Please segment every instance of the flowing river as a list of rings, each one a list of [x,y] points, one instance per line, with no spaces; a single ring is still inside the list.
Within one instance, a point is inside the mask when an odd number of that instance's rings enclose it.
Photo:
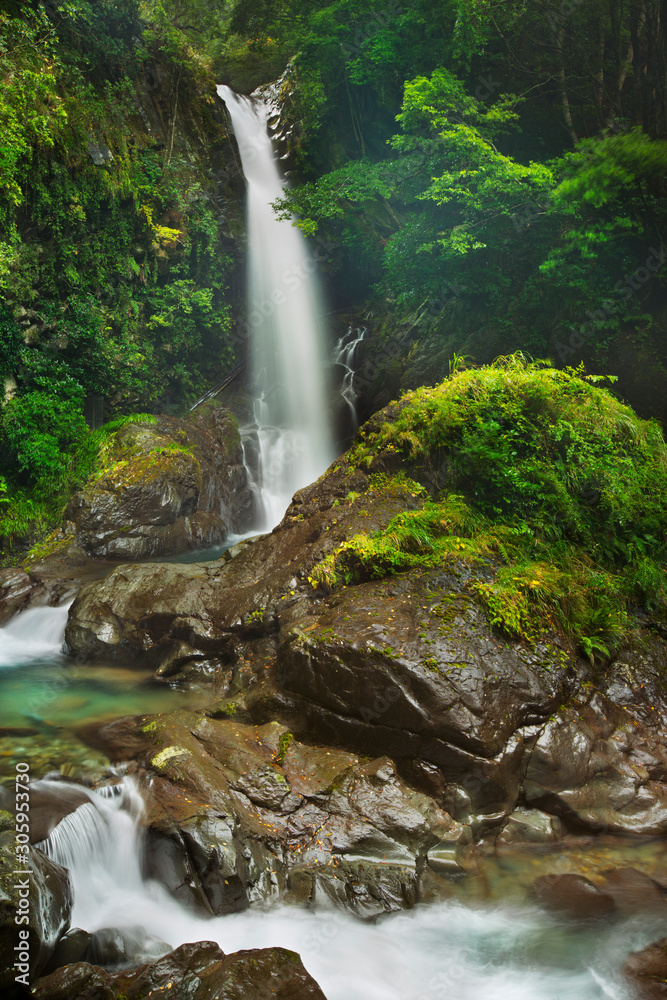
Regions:
[[[43,847],[51,857],[71,870],[75,897],[73,924],[91,931],[110,926],[130,929],[139,925],[153,937],[173,947],[189,941],[216,940],[226,953],[242,949],[281,946],[295,950],[330,1000],[620,1000],[628,1000],[628,988],[619,971],[627,952],[641,947],[665,933],[665,924],[644,917],[586,930],[562,923],[531,906],[467,903],[456,900],[424,906],[368,924],[335,910],[274,906],[206,920],[195,917],[174,900],[159,883],[145,879],[142,873],[141,800],[131,780],[125,777],[120,788],[89,792],[90,801],[64,819]]]
[[[547,848],[530,855],[483,859],[479,874],[452,884],[452,899],[366,923],[339,911],[275,905],[205,920],[187,911],[163,886],[143,876],[142,801],[130,778],[87,793],[90,801],[65,818],[41,848],[71,871],[74,891],[73,925],[92,931],[105,927],[138,928],[171,948],[188,941],[216,940],[225,952],[281,945],[296,951],[330,1000],[628,1000],[628,987],[620,971],[627,954],[665,935],[667,925],[647,915],[586,928],[564,923],[525,903],[525,888],[536,875],[556,870],[581,871],[633,864],[647,871],[664,870],[664,844],[581,846],[555,857]],[[246,461],[262,504],[262,528],[269,529],[279,522],[294,491],[317,479],[334,457],[327,407],[326,348],[313,264],[300,234],[286,221],[277,220],[270,205],[283,194],[283,183],[267,131],[268,106],[219,88],[234,125],[248,187],[250,357],[255,398],[253,424],[245,430]],[[85,730],[122,715],[155,713],[205,704],[205,694],[172,689],[154,681],[146,670],[77,663],[60,653],[68,607],[27,609],[0,631],[0,777],[9,777],[17,760],[29,760],[36,778],[58,768],[69,774],[101,773],[109,763],[87,744]],[[343,391],[353,428],[356,424],[353,359],[365,331],[349,332],[335,347],[335,360],[346,371]]]

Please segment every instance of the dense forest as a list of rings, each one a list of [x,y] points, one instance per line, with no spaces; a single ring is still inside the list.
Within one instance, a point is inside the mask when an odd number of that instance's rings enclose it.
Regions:
[[[667,18],[660,0],[187,0],[11,0],[0,13],[0,375],[5,385],[0,427],[0,530],[9,562],[53,526],[68,495],[92,473],[105,439],[130,412],[179,413],[243,359],[243,185],[233,164],[227,119],[214,95],[216,81],[246,93],[277,80],[292,186],[279,211],[293,213],[315,249],[334,309],[370,326],[376,371],[388,394],[440,380],[448,371],[518,351],[554,364],[620,377],[614,390],[643,416],[664,420],[667,312],[665,306],[665,189],[667,173]],[[103,401],[106,425],[91,420],[91,407]]]
[[[667,0],[0,0],[0,995],[7,1000],[138,1000],[164,993],[174,1000],[654,1000],[667,997],[667,232]]]

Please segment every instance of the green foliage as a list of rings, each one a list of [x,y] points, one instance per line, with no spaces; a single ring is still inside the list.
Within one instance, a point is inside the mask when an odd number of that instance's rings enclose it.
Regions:
[[[422,502],[420,509],[397,514],[381,533],[355,535],[319,564],[312,573],[313,584],[336,585],[460,559],[496,568],[493,580],[479,579],[470,586],[488,609],[490,620],[504,631],[533,640],[545,629],[557,629],[576,639],[588,656],[614,647],[631,628],[630,609],[640,606],[667,611],[666,541],[663,504],[667,489],[667,451],[658,425],[642,420],[579,370],[561,372],[514,355],[485,368],[460,371],[435,388],[418,389],[399,402],[395,418],[372,431],[362,429],[349,460],[362,468],[381,457],[395,466],[399,460],[418,480],[422,469],[429,479],[433,466],[449,470],[443,493]]]

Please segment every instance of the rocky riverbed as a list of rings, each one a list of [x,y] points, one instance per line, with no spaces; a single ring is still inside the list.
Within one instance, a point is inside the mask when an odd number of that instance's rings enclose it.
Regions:
[[[453,896],[492,854],[535,849],[547,858],[581,844],[648,843],[667,831],[666,643],[652,619],[638,614],[633,634],[607,659],[584,658],[563,631],[545,629],[531,641],[494,627],[479,592],[498,572],[498,561],[453,552],[438,565],[418,563],[399,572],[374,571],[331,585],[319,570],[356,537],[384,530],[400,512],[419,511],[447,485],[448,465],[398,460],[391,450],[364,464],[345,455],[316,483],[296,494],[282,522],[268,535],[245,539],[212,563],[124,563],[77,589],[65,633],[66,649],[82,667],[99,662],[152,671],[157,682],[204,695],[203,708],[141,715],[80,729],[79,738],[125,768],[143,797],[144,866],[176,901],[204,919],[271,903],[338,908],[366,921]],[[229,530],[213,482],[226,482],[244,512],[252,503],[239,477],[233,433],[224,460],[199,480],[200,462],[190,452],[200,434],[221,433],[223,418],[215,411],[184,431],[190,443],[169,468],[178,481],[162,523],[151,523],[162,474],[131,486],[127,477],[154,452],[156,435],[180,435],[173,426],[123,432],[132,456],[121,470],[99,480],[70,503],[63,532],[38,566],[4,573],[5,615],[33,601],[56,603],[78,584],[58,582],[63,561],[179,549],[183,526],[214,521],[217,541]],[[556,871],[546,863],[530,897],[548,910],[576,920],[615,920],[650,907],[664,920],[666,884],[657,871],[610,865],[591,882],[582,871],[563,872],[562,856]],[[234,979],[228,959],[204,944],[194,953],[180,951],[136,973],[103,972],[85,960],[38,983],[39,997],[133,995],[203,961],[224,984]],[[308,979],[280,979],[292,959],[277,955],[243,959],[249,997],[266,995],[251,977],[267,960],[278,978],[275,996],[320,996]],[[662,943],[626,966],[643,997],[659,996]],[[42,801],[37,842],[83,805],[75,793]],[[192,510],[185,510],[181,486],[193,479]],[[216,986],[222,996],[237,997],[231,986]]]

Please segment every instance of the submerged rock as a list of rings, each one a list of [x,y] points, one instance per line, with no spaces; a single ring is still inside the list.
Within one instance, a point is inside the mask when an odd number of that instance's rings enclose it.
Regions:
[[[663,918],[667,917],[667,889],[661,885],[657,881],[646,874],[633,868],[619,868],[606,873],[604,888],[614,899],[617,913],[622,917],[629,917],[644,913],[649,913]]]
[[[611,916],[616,911],[613,897],[584,876],[573,874],[539,876],[532,884],[532,893],[537,902],[546,909],[556,914],[582,920],[593,920]]]
[[[174,1000],[209,1000],[212,996],[219,1000],[325,1000],[324,994],[306,971],[298,955],[283,948],[242,951],[226,956],[215,942],[200,942],[183,945],[155,962],[124,973],[110,973],[87,963],[71,964],[38,981],[33,994],[36,1000],[91,1000],[112,1000],[121,996],[133,1000],[164,993]]]

